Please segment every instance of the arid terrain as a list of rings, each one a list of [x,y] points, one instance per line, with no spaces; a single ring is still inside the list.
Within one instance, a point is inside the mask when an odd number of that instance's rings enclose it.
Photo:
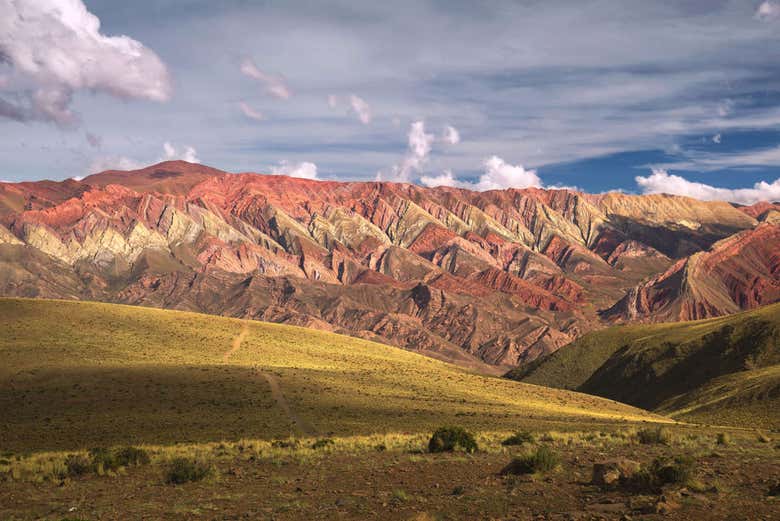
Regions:
[[[745,207],[667,195],[588,194],[571,190],[513,189],[478,192],[447,187],[427,188],[409,184],[369,182],[343,183],[254,174],[232,174],[200,165],[173,160],[133,172],[109,171],[76,181],[0,184],[0,295],[95,300],[195,311],[304,326],[383,342],[489,373],[499,373],[556,350],[586,333],[612,323],[672,321],[714,317],[780,301],[780,207],[768,204]]]

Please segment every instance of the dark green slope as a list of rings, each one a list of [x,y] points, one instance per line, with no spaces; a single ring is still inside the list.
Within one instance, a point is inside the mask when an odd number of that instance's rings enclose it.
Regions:
[[[582,391],[683,418],[741,424],[758,423],[765,426],[780,426],[780,415],[774,405],[780,406],[780,303],[748,312],[707,320],[666,324],[621,326],[591,333],[554,353],[529,365],[510,372],[507,376],[524,382]]]

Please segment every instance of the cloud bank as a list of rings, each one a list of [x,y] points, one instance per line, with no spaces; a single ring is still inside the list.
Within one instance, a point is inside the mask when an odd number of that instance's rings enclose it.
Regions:
[[[478,191],[497,190],[511,188],[543,187],[542,181],[535,170],[528,170],[520,165],[513,165],[494,155],[484,161],[484,172],[476,183],[456,179],[450,169],[437,176],[422,176],[420,182],[427,187],[443,186],[458,187]]]
[[[6,81],[5,91],[10,90],[15,102],[0,99],[0,116],[20,121],[39,120],[53,122],[62,126],[76,123],[79,117],[70,109],[73,95],[76,90],[88,90],[128,99],[143,99],[161,102],[171,99],[172,85],[167,68],[157,54],[139,42],[127,36],[106,36],[100,32],[100,20],[88,11],[81,0],[38,0],[32,1],[0,0],[0,62],[7,62],[14,72]]]
[[[780,201],[780,177],[770,184],[764,181],[756,182],[752,188],[744,188],[732,189],[716,187],[702,183],[690,181],[680,176],[671,174],[663,169],[657,168],[652,170],[651,176],[638,176],[634,179],[644,194],[655,193],[664,193],[691,197],[696,199],[712,201],[718,200],[750,205],[760,201]]]
[[[291,163],[283,159],[278,165],[271,168],[271,173],[274,175],[283,175],[293,177],[309,179],[318,179],[318,173],[316,164],[309,162]]]

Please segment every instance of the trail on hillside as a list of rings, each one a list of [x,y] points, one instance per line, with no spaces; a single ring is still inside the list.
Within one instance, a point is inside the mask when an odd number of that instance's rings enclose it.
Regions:
[[[312,437],[317,436],[317,431],[308,423],[293,412],[281,390],[278,380],[275,376],[262,370],[258,367],[254,367],[256,373],[264,378],[267,382],[270,388],[273,397],[279,407],[283,411],[293,424],[303,435]],[[223,354],[223,361],[227,362],[232,355],[237,352],[248,333],[248,325],[245,324],[239,334],[233,339],[230,349]]]
[[[257,368],[257,372],[265,378],[271,389],[272,395],[276,401],[278,406],[282,409],[295,426],[300,430],[303,435],[313,437],[317,436],[317,431],[309,424],[292,411],[280,387],[276,376]]]

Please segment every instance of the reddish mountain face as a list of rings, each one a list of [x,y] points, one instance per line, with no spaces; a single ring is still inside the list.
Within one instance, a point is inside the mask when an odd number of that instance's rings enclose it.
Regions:
[[[684,311],[692,318],[715,315],[778,300],[778,228],[765,208],[761,211],[671,196],[589,195],[573,191],[531,189],[482,192],[389,183],[343,183],[254,174],[233,174],[176,160],[130,172],[106,172],[78,181],[0,184],[0,294],[90,299],[193,310],[322,328],[381,341],[482,370],[495,372],[550,352],[603,323],[598,310],[610,321],[636,317],[648,320],[678,319]],[[695,299],[685,300],[692,265],[701,281],[716,276],[723,284],[698,288]]]

